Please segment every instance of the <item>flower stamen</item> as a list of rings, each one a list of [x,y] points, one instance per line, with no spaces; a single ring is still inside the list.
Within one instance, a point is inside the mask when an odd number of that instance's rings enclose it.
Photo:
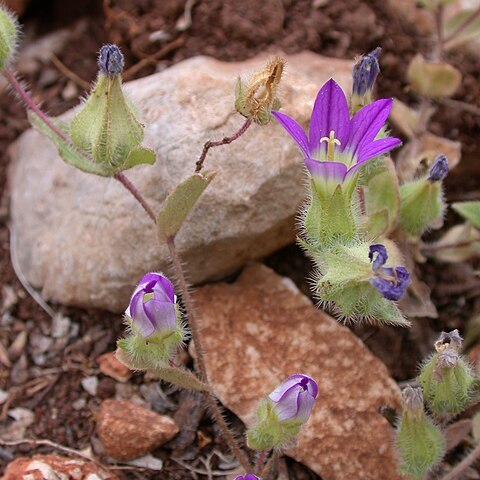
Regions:
[[[341,142],[337,139],[335,137],[335,132],[331,129],[329,136],[330,137],[323,137],[320,139],[320,143],[325,142],[327,142],[327,160],[329,161],[334,161],[334,157],[335,145],[341,146]]]

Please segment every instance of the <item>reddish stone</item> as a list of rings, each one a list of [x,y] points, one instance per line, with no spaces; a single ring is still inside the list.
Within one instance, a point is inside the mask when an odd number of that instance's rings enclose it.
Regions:
[[[24,457],[20,457],[9,463],[1,480],[40,480],[51,479],[72,480],[118,480],[118,477],[113,473],[102,469],[95,463],[80,459],[74,459],[52,454],[47,455],[35,455],[31,458]]]
[[[383,363],[373,355],[353,333],[313,305],[297,288],[290,279],[278,275],[263,265],[255,264],[246,269],[234,284],[221,283],[208,285],[198,289],[195,294],[196,309],[201,320],[203,344],[208,375],[222,403],[238,415],[248,426],[254,418],[259,399],[292,374],[303,373],[310,375],[318,382],[319,394],[310,419],[300,436],[297,447],[289,451],[288,455],[305,464],[326,480],[360,479],[365,480],[399,480],[403,478],[397,473],[394,446],[394,430],[379,412],[381,406],[386,405],[400,409],[400,392]]]
[[[121,401],[109,399],[102,402],[97,418],[97,433],[108,455],[117,460],[129,460],[146,455],[170,440],[178,433],[179,429],[175,422],[169,417],[160,415],[128,401]]]
[[[120,382],[124,383],[129,380],[133,373],[130,369],[120,362],[116,357],[114,352],[107,352],[96,359],[102,373]]]

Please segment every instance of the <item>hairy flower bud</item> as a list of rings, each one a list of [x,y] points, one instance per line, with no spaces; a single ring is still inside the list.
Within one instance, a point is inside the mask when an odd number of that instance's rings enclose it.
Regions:
[[[0,69],[3,69],[9,61],[13,55],[18,41],[18,24],[15,16],[4,7],[0,5]]]
[[[297,436],[301,428],[308,420],[318,392],[318,387],[315,381],[307,375],[299,374],[290,377],[262,400],[258,406],[256,424],[247,433],[248,444],[253,448],[259,450],[284,446]]]
[[[280,102],[276,96],[279,84],[281,80],[286,61],[278,56],[272,60],[261,70],[255,73],[246,84],[243,84],[241,78],[238,78],[235,95],[235,107],[237,111],[245,117],[260,125],[265,125],[270,121],[272,110],[280,109]]]
[[[376,78],[380,72],[378,58],[381,52],[381,48],[379,46],[371,52],[356,59],[353,69],[353,82],[352,95],[350,103],[350,109],[352,116],[356,113],[364,106],[372,102],[372,93]]]
[[[118,345],[129,364],[140,369],[156,366],[168,360],[173,350],[181,344],[185,336],[185,332],[172,284],[166,277],[158,273],[148,273],[141,279],[132,296],[125,313],[125,320],[129,328],[130,332],[126,338],[119,340]]]
[[[155,160],[155,155],[153,151],[141,146],[144,134],[144,127],[139,121],[132,105],[123,94],[120,74],[123,68],[123,56],[116,45],[104,45],[100,51],[98,64],[100,71],[95,86],[83,106],[73,118],[71,124],[70,135],[76,147],[88,153],[91,157],[96,168],[91,171],[104,176],[112,176],[119,172],[143,163],[153,164]]]
[[[448,162],[446,155],[440,155],[435,158],[433,165],[429,171],[428,180],[432,182],[439,182],[445,179],[449,171]]]
[[[439,416],[446,417],[460,413],[468,404],[471,399],[474,380],[473,372],[465,359],[460,353],[462,341],[457,329],[449,333],[442,332],[435,345],[436,352],[423,364],[418,380],[424,391],[424,395],[432,412]]]
[[[407,182],[400,186],[400,198],[401,202],[400,213],[400,227],[407,233],[415,237],[419,236],[426,230],[436,223],[442,218],[445,207],[443,196],[443,190],[442,181],[446,176],[448,172],[448,163],[447,159],[444,155],[436,156],[434,163],[426,177]]]
[[[422,480],[428,471],[435,465],[439,463],[445,452],[445,441],[440,431],[434,424],[431,419],[427,417],[424,411],[422,389],[408,386],[402,393],[404,405],[404,410],[397,429],[396,444],[401,459],[401,463],[398,469],[403,473],[411,476],[416,480]]]
[[[102,46],[99,53],[98,64],[99,71],[104,75],[108,76],[112,75],[121,74],[123,70],[124,66],[124,59],[123,55],[117,45],[111,44],[107,44]]]

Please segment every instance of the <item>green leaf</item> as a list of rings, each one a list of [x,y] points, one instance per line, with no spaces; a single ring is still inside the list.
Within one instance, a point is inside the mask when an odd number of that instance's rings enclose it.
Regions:
[[[464,202],[457,202],[452,204],[452,208],[463,217],[472,224],[475,228],[480,228],[480,201],[466,201]]]
[[[209,172],[205,174],[197,173],[191,176],[177,186],[164,202],[157,218],[158,235],[161,242],[166,242],[170,239],[174,238],[181,227],[188,214],[194,206],[201,195],[216,175],[216,172]]]
[[[435,99],[439,99],[452,96],[456,91],[460,85],[462,77],[461,72],[451,65],[444,62],[440,63],[433,63],[425,61],[421,54],[417,54],[411,61],[407,73],[408,80],[411,85],[413,90],[418,94],[425,97]]]
[[[109,176],[113,176],[114,172],[107,169],[101,165],[94,162],[88,155],[77,148],[71,143],[63,139],[43,122],[33,111],[28,111],[28,117],[31,125],[41,133],[47,136],[57,146],[59,154],[65,162],[85,172],[107,177]],[[50,118],[49,120],[65,134],[68,130],[68,126],[64,123]]]
[[[156,156],[154,151],[150,149],[143,147],[139,146],[131,151],[125,164],[123,168],[121,168],[125,170],[141,164],[148,164],[153,165],[156,160]]]

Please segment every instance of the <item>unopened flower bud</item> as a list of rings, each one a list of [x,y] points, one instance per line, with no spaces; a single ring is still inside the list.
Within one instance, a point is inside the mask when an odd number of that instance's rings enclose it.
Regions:
[[[435,159],[433,164],[429,172],[428,180],[432,182],[439,182],[445,179],[449,171],[447,156],[443,155],[438,155]]]
[[[125,313],[125,320],[130,331],[126,338],[119,340],[118,345],[129,364],[136,368],[142,369],[157,366],[170,358],[172,351],[182,343],[185,336],[185,331],[183,326],[172,283],[163,275],[158,273],[148,273],[141,279],[132,296]]]
[[[468,404],[472,396],[474,377],[471,369],[464,357],[459,353],[462,343],[457,330],[448,334],[443,332],[435,344],[436,352],[423,364],[418,380],[424,390],[424,395],[432,412],[439,416],[446,417],[460,413]]]
[[[240,77],[237,82],[235,96],[235,107],[237,111],[245,117],[260,125],[265,125],[271,120],[271,111],[280,109],[280,102],[276,96],[279,84],[281,80],[285,64],[285,60],[279,57],[272,59],[262,70],[255,73],[246,84],[243,84]]]
[[[76,147],[88,153],[91,157],[96,168],[93,170],[100,175],[107,176],[112,176],[119,172],[143,163],[153,164],[155,160],[155,153],[151,150],[141,146],[144,134],[144,128],[138,119],[132,105],[123,94],[120,74],[123,68],[123,56],[116,45],[104,45],[100,51],[98,62],[100,71],[95,86],[83,106],[72,119],[70,135]]]
[[[404,405],[404,410],[397,431],[396,442],[397,448],[401,458],[401,463],[399,470],[403,473],[411,476],[416,480],[422,480],[428,471],[434,466],[439,463],[445,452],[445,441],[440,431],[434,424],[430,418],[424,412],[422,391],[421,388],[413,388],[409,386],[402,393]]]
[[[298,374],[290,377],[262,400],[258,408],[256,425],[247,432],[248,443],[253,449],[261,450],[268,448],[274,448],[283,446],[292,441],[298,434],[301,428],[308,420],[318,392],[318,387],[315,381],[307,375]]]
[[[111,44],[107,44],[102,46],[99,53],[98,63],[98,67],[100,71],[103,75],[114,75],[122,73],[124,66],[124,58],[118,46]]]
[[[0,69],[3,69],[9,61],[13,55],[17,44],[18,36],[18,24],[14,15],[8,11],[4,6],[0,6]]]
[[[443,196],[442,181],[448,173],[448,163],[447,158],[443,155],[438,155],[426,177],[407,182],[400,187],[400,199],[401,203],[400,214],[400,225],[403,230],[414,237],[419,236],[430,227],[438,222],[442,217],[445,207]]]
[[[243,476],[239,476],[234,480],[261,480],[256,475],[252,474],[247,474]]]
[[[376,49],[369,53],[358,58],[355,63],[353,70],[353,84],[351,102],[351,114],[353,115],[364,106],[372,102],[372,93],[376,78],[380,72],[378,58],[381,52],[381,48],[377,47]]]

